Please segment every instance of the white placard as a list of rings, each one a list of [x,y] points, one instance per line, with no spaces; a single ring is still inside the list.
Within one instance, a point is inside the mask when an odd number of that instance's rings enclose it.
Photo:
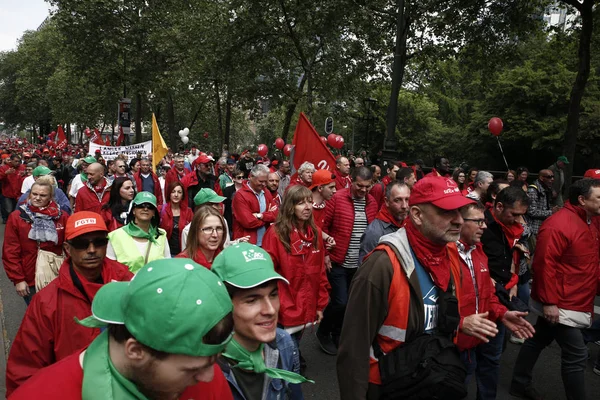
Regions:
[[[107,146],[101,145],[94,143],[89,143],[89,154],[94,155],[96,150],[99,149],[103,158],[108,161],[116,158],[120,154],[124,154],[128,157],[128,161],[130,161],[137,156],[135,155],[141,152],[145,156],[151,155],[152,149],[152,141],[148,141],[140,143],[131,145],[123,146]]]

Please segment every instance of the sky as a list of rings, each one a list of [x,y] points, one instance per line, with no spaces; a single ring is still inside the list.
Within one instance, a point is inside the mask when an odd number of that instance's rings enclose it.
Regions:
[[[17,46],[17,40],[23,35],[24,31],[37,29],[49,14],[49,4],[42,0],[0,0],[0,51],[14,50]]]

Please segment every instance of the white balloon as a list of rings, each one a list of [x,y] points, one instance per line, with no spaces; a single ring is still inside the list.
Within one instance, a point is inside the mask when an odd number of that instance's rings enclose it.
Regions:
[[[183,130],[180,130],[179,133],[178,133],[181,138],[182,138],[187,136]]]
[[[189,142],[189,138],[186,136],[185,136],[181,138],[182,142],[185,144],[187,144]]]
[[[183,130],[185,134],[185,136],[188,136],[190,131],[189,128],[185,127],[187,128],[184,128]]]

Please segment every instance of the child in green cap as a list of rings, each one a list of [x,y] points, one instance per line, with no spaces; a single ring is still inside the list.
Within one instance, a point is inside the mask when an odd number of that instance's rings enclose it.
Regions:
[[[216,257],[211,270],[224,281],[233,303],[234,336],[227,346],[219,362],[236,400],[246,400],[303,399],[300,383],[310,381],[299,374],[300,369],[299,352],[290,335],[284,330],[277,328],[279,308],[278,281],[288,283],[286,279],[275,272],[272,260],[266,251],[257,246],[247,243],[239,243],[225,249]]]

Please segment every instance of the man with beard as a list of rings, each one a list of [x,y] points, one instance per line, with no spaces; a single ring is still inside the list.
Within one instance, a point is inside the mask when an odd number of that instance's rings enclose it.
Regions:
[[[424,176],[432,176],[440,176],[449,178],[451,177],[450,164],[448,158],[441,156],[435,158],[434,163],[434,167],[431,172]]]
[[[57,363],[40,371],[12,394],[11,400],[30,399],[42,397],[47,400],[111,399],[120,400],[149,399],[194,399],[229,400],[233,398],[219,366],[214,363],[232,337],[232,304],[224,284],[214,273],[189,259],[157,259],[143,267],[131,282],[111,282],[99,289],[92,303],[92,315],[78,323],[91,328],[107,327],[85,350],[77,352]]]
[[[375,340],[384,353],[389,353],[411,338],[436,331],[438,327],[438,310],[437,297],[449,287],[451,278],[450,260],[447,255],[446,245],[459,239],[460,230],[464,222],[459,209],[473,201],[465,198],[452,180],[440,177],[426,177],[416,183],[410,195],[408,217],[404,227],[393,233],[382,237],[379,245],[364,262],[353,279],[346,312],[353,318],[345,318],[338,352],[337,371],[341,398],[345,400],[379,399],[381,392],[381,379],[378,362],[370,348]],[[402,299],[407,301],[388,302],[388,299]]]
[[[91,211],[99,214],[103,205],[109,202],[110,194],[110,188],[113,183],[104,177],[104,167],[99,163],[92,163],[87,168],[87,179],[84,185],[77,193],[74,212],[87,211]]]
[[[218,184],[217,179],[212,173],[213,159],[206,155],[200,155],[193,163],[194,170],[183,178],[181,182],[184,186],[187,194],[189,207],[193,208],[193,200],[196,195],[202,188],[206,188],[214,190],[218,193],[222,193]]]
[[[278,191],[280,182],[278,174],[272,172],[268,174],[268,178],[267,187],[271,194],[272,195],[273,203],[280,207],[282,200],[281,196],[280,196]]]
[[[43,368],[57,362],[89,344],[100,333],[100,329],[89,329],[75,323],[73,317],[83,319],[91,314],[91,303],[96,293],[102,285],[114,281],[129,281],[133,276],[126,266],[105,257],[108,240],[106,226],[100,214],[85,211],[76,213],[67,220],[65,230],[65,251],[68,257],[63,263],[59,271],[59,276],[33,297],[11,347],[7,365],[7,397],[30,377]]]
[[[233,177],[233,172],[236,166],[235,160],[226,157],[224,171],[220,174],[219,179],[219,183],[221,190],[225,190],[225,188],[234,184]]]
[[[383,236],[397,231],[403,224],[408,212],[410,189],[406,184],[399,181],[394,181],[386,187],[385,204],[380,210],[376,218],[369,225],[361,238],[359,256],[359,264],[362,264],[363,258],[375,248],[379,242],[379,239]]]
[[[163,202],[162,190],[159,182],[158,177],[151,169],[151,161],[147,158],[142,158],[140,162],[140,170],[133,175],[137,187],[139,192],[145,191],[153,194],[157,199],[157,204],[160,209]]]
[[[283,159],[279,165],[279,170],[276,172],[280,178],[279,193],[282,198],[285,192],[285,190],[290,183],[290,162]]]

